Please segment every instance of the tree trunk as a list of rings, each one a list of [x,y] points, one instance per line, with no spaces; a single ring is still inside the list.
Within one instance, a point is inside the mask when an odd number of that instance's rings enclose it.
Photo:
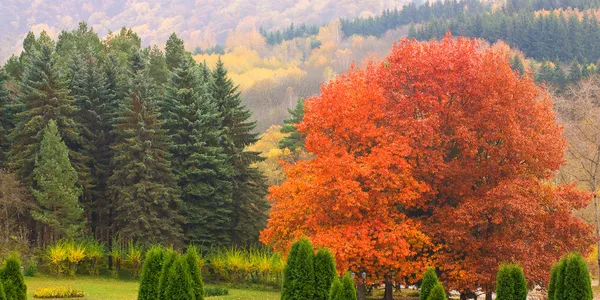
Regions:
[[[488,291],[487,293],[486,291],[486,295],[485,299],[488,300],[493,300],[492,294],[494,293],[490,291]]]
[[[385,283],[385,287],[384,300],[393,300],[393,288],[391,280],[389,276],[386,276]]]
[[[366,289],[364,281],[364,279],[361,279],[359,284],[358,287],[358,300],[366,300]]]

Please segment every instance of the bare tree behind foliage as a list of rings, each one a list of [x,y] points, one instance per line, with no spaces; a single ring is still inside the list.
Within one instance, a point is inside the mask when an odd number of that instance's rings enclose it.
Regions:
[[[597,76],[583,80],[579,83],[568,88],[567,92],[556,98],[556,108],[560,120],[565,126],[565,136],[568,142],[566,157],[568,162],[558,175],[565,181],[575,181],[584,186],[594,195],[591,211],[582,212],[584,218],[590,222],[596,225],[596,233],[600,238],[600,223],[598,194],[600,186],[600,77]],[[597,265],[600,266],[600,257]],[[600,240],[598,244],[600,249]]]
[[[12,250],[20,250],[27,245],[27,228],[26,223],[29,210],[32,208],[32,199],[25,186],[17,180],[14,174],[6,170],[0,169],[0,256]]]

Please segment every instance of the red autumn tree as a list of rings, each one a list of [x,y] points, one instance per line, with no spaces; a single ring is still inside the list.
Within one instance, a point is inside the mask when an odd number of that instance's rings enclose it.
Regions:
[[[443,41],[426,43],[404,40],[396,44],[386,61],[339,77],[322,90],[322,95],[307,101],[305,118],[299,129],[306,135],[306,149],[315,154],[313,159],[286,168],[287,181],[272,189],[270,195],[273,206],[267,229],[262,234],[262,241],[282,249],[298,236],[307,235],[318,245],[328,246],[333,250],[339,263],[357,271],[364,267],[375,275],[373,279],[394,273],[398,278],[421,272],[424,265],[433,264],[440,268],[447,287],[464,291],[482,288],[488,292],[493,291],[497,267],[500,262],[517,262],[523,265],[528,279],[541,282],[547,279],[550,265],[567,251],[584,249],[592,239],[590,228],[572,214],[573,210],[585,206],[590,195],[576,191],[572,186],[553,186],[547,182],[563,162],[564,139],[561,128],[556,122],[549,93],[534,84],[531,76],[520,76],[511,71],[507,57],[503,52],[480,48],[476,41],[447,37]]]

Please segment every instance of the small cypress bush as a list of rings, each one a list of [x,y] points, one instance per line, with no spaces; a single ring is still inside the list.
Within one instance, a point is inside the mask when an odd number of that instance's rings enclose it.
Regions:
[[[518,265],[506,264],[508,265],[501,265],[499,270],[497,274],[496,291],[497,296],[496,297],[497,300],[527,300],[527,289],[526,280],[522,268]]]
[[[331,287],[329,296],[329,300],[344,300],[344,290],[343,285],[340,279],[336,277],[333,282]]]
[[[578,254],[570,254],[567,261],[563,286],[564,291],[563,295],[565,300],[593,300],[593,294],[591,286],[591,281],[587,265],[582,256]]]
[[[178,256],[172,264],[168,272],[168,276],[164,286],[164,296],[160,299],[169,300],[196,300],[195,297],[194,285],[188,269],[187,263],[184,256]]]
[[[156,246],[149,249],[146,254],[146,258],[143,265],[140,282],[140,286],[138,296],[138,300],[155,300],[159,299],[159,284],[164,260],[165,252],[163,248],[159,246]]]
[[[513,279],[514,300],[527,300],[528,289],[526,279],[522,267],[518,265],[514,265],[511,270],[511,275]]]
[[[314,251],[311,243],[308,239],[304,238],[293,244],[284,274],[284,284],[282,294],[282,300],[297,300],[312,299],[314,295],[315,289],[314,262]]]
[[[551,269],[550,279],[548,287],[548,300],[555,300],[556,288],[556,284],[558,273],[559,268],[559,264],[554,264]]]
[[[7,300],[6,296],[2,282],[1,280],[0,282],[0,300]]]
[[[354,280],[351,276],[350,272],[347,272],[343,278],[342,277],[343,292],[344,298],[342,299],[349,300],[357,300],[357,294]]]
[[[563,300],[565,299],[564,294],[565,291],[564,286],[566,272],[567,262],[567,258],[563,257],[560,261],[557,268],[556,275],[556,279],[554,295],[554,299],[548,299],[551,300]]]
[[[203,300],[205,292],[204,291],[204,287],[201,270],[201,262],[196,249],[194,246],[189,246],[185,254],[185,258],[188,268],[193,284],[195,299],[198,300]]]
[[[313,299],[316,300],[328,300],[332,283],[337,276],[336,266],[334,257],[332,253],[329,249],[319,249],[314,259],[315,288],[315,291]]]
[[[435,271],[433,268],[428,268],[424,273],[420,288],[420,300],[427,300],[428,297],[431,291],[439,282],[439,280]]]
[[[21,262],[16,254],[11,254],[6,260],[3,268],[0,273],[0,278],[3,284],[6,297],[9,300],[26,300],[26,294],[27,288],[24,281],[23,275],[21,271]]]
[[[157,299],[165,299],[165,288],[166,282],[168,278],[169,272],[172,265],[178,257],[177,253],[172,249],[167,249],[164,254],[164,260],[163,262],[159,280],[159,285]]]
[[[502,265],[499,270],[497,274],[496,281],[496,300],[513,300],[514,288],[513,280],[511,272],[510,265]]]
[[[298,255],[299,245],[300,247],[300,241],[293,243],[290,250],[284,270],[284,273],[282,289],[282,295],[281,300],[289,300],[293,298],[292,293],[295,289],[296,277],[296,259]]]
[[[428,294],[427,300],[446,300],[446,294],[443,286],[438,282],[430,291],[429,296]]]

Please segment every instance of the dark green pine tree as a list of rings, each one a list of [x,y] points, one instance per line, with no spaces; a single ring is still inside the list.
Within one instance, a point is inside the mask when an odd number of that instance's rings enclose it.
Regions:
[[[10,93],[6,86],[8,78],[7,74],[5,73],[3,69],[0,69],[0,167],[6,166],[7,162],[8,162],[7,158],[8,152],[10,148],[10,141],[8,138],[9,133],[11,132],[15,125],[14,112],[16,108],[15,105],[10,97]]]
[[[11,158],[11,166],[16,169],[17,174],[27,186],[32,187],[34,182],[33,173],[35,159],[38,155],[43,130],[48,124],[50,119],[55,120],[60,135],[70,150],[69,155],[72,159],[71,162],[81,177],[86,178],[88,171],[84,162],[85,158],[77,152],[81,150],[80,145],[79,127],[73,119],[76,108],[70,95],[66,83],[56,76],[52,49],[48,43],[42,43],[39,51],[34,51],[34,55],[28,56],[28,62],[21,82],[19,100],[22,106],[21,110],[17,115],[17,125],[9,136],[12,143],[10,152]]]
[[[19,258],[16,254],[11,254],[5,261],[2,270],[0,270],[0,280],[2,283],[4,292],[7,300],[27,300],[27,288],[23,276],[21,269],[21,262]],[[0,289],[0,299],[2,299],[2,292]]]
[[[581,68],[579,64],[576,60],[574,60],[571,65],[569,72],[569,78],[568,78],[570,82],[576,82],[580,80],[582,76],[582,72]]]
[[[583,257],[578,254],[570,254],[567,260],[565,271],[565,276],[563,286],[564,290],[562,299],[569,300],[592,300],[594,297],[592,289],[590,276],[587,265]]]
[[[112,174],[108,180],[108,195],[112,203],[113,217],[113,232],[123,238],[146,243],[181,244],[181,226],[182,220],[179,213],[181,205],[175,179],[172,172],[168,158],[167,146],[168,140],[155,111],[153,104],[154,91],[152,82],[146,70],[142,69],[132,78],[130,97],[122,108],[115,127],[117,135],[113,148],[114,154],[111,164]]]
[[[116,90],[112,89],[107,80],[107,74],[96,59],[92,57],[76,56],[71,66],[71,79],[70,86],[72,95],[78,110],[75,116],[75,120],[80,126],[82,148],[81,152],[86,159],[87,166],[90,171],[90,176],[80,180],[83,188],[83,204],[94,234],[98,224],[98,214],[102,209],[102,199],[106,193],[106,182],[110,174],[110,160],[112,156],[110,145],[113,140],[111,131],[113,127],[116,102]]]
[[[284,280],[282,294],[282,300],[294,300],[313,299],[315,291],[314,257],[313,247],[309,239],[303,238],[293,244],[284,272]]]
[[[174,32],[167,41],[165,51],[165,56],[166,62],[168,69],[172,71],[180,66],[183,61],[189,58],[191,58],[189,54],[185,51],[184,44],[183,40],[179,39],[177,35]]]
[[[213,102],[205,84],[201,84],[197,67],[190,59],[186,59],[175,69],[171,76],[171,82],[167,89],[166,95],[161,107],[161,117],[165,129],[171,140],[169,147],[172,168],[181,190],[181,198],[183,202],[182,215],[186,217],[185,235],[190,243],[207,247],[226,244],[230,242],[232,215],[232,204],[231,165],[220,144],[220,140],[222,133],[220,126],[222,118]]]
[[[50,120],[48,125],[43,131],[43,136],[38,155],[35,160],[34,176],[35,184],[31,191],[37,205],[31,212],[32,217],[37,221],[47,227],[55,238],[74,238],[80,234],[83,226],[83,210],[78,201],[81,191],[77,186],[77,173],[70,163],[67,147],[61,139],[55,120]]]
[[[240,93],[229,78],[221,60],[213,72],[213,76],[211,92],[214,100],[223,119],[222,125],[223,135],[221,141],[222,147],[228,156],[233,167],[233,215],[231,237],[232,242],[239,245],[244,245],[256,242],[259,234],[266,223],[266,213],[268,209],[268,204],[265,197],[267,187],[266,180],[262,173],[251,165],[264,159],[256,152],[246,151],[245,148],[258,140],[257,134],[252,132],[256,126],[256,122],[250,121],[251,112],[242,105]]]
[[[164,296],[159,299],[170,300],[195,300],[194,284],[188,269],[187,263],[184,256],[178,256],[175,260],[169,270],[167,279],[165,283],[165,287]]]
[[[557,274],[556,279],[555,288],[555,292],[554,292],[556,300],[565,300],[565,288],[566,270],[568,262],[568,258],[564,257],[559,261],[556,273]]]
[[[186,251],[184,255],[184,260],[186,261],[189,272],[192,280],[195,298],[197,300],[204,300],[204,284],[202,278],[202,274],[199,255],[198,255],[196,247],[190,246]]]
[[[302,122],[304,116],[305,110],[305,100],[300,98],[297,103],[296,107],[293,109],[289,109],[288,111],[291,115],[290,119],[284,120],[285,125],[281,129],[281,133],[289,133],[289,135],[280,141],[279,147],[282,149],[287,148],[293,151],[304,148],[305,137],[298,131],[296,126]]]
[[[165,290],[167,281],[169,276],[169,272],[173,264],[178,257],[178,254],[172,249],[166,249],[165,251],[163,263],[160,273],[158,288],[158,294],[156,299],[161,299],[165,298],[166,300],[165,294]]]
[[[524,75],[525,71],[525,68],[523,62],[519,56],[517,55],[515,55],[511,60],[511,68],[520,75]]]
[[[149,72],[150,76],[159,86],[167,83],[169,79],[169,70],[166,61],[165,56],[159,48],[155,44],[155,46],[149,49]]]
[[[550,280],[548,287],[548,299],[551,300],[555,300],[556,290],[557,289],[556,284],[559,269],[559,265],[558,264],[554,264],[551,269]]]

